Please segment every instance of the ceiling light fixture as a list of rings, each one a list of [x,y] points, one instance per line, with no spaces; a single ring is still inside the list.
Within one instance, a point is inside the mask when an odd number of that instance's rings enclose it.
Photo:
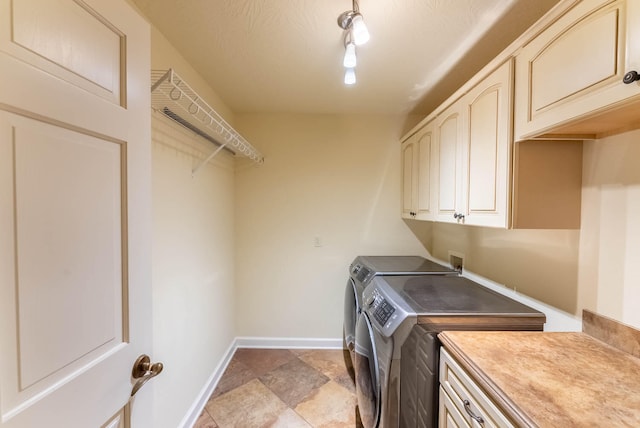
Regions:
[[[370,37],[368,30],[364,22],[362,15],[360,14],[359,7],[357,0],[352,0],[352,10],[346,11],[339,15],[337,21],[339,26],[344,30],[353,30],[353,40],[355,44],[359,46],[366,43]]]
[[[359,11],[359,6],[357,0],[352,0],[352,10],[346,11],[339,15],[337,22],[340,27],[344,30],[344,40],[345,52],[343,60],[343,65],[346,69],[344,79],[344,83],[348,85],[352,85],[356,83],[355,68],[357,62],[356,53],[356,46],[360,46],[368,41],[370,36],[362,16]]]
[[[364,22],[362,15],[356,12],[352,19],[352,29],[354,36],[354,41],[356,45],[363,45],[369,40],[370,36],[367,28]]]
[[[356,46],[352,39],[351,32],[352,31],[348,31],[345,36],[345,52],[343,62],[344,68],[353,68],[357,65],[356,50]]]
[[[354,68],[347,68],[345,72],[344,81],[345,85],[352,85],[356,83],[356,79],[355,70]]]

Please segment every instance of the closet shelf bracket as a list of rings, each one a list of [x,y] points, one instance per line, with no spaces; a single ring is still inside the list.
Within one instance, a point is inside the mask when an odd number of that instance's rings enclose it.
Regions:
[[[153,108],[179,124],[215,145],[216,149],[191,172],[195,176],[197,172],[223,149],[227,150],[238,156],[246,157],[258,164],[264,164],[264,156],[254,147],[227,122],[208,104],[182,79],[172,69],[166,70],[152,70],[151,103]]]

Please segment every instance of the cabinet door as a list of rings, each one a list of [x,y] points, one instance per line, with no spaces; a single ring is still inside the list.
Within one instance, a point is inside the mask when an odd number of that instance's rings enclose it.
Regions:
[[[433,189],[431,175],[432,177],[432,170],[431,166],[433,146],[433,124],[428,124],[420,134],[417,144],[417,169],[416,176],[417,188],[415,192],[417,196],[415,208],[416,214],[416,218],[422,220],[433,220],[432,201],[432,197]]]
[[[407,218],[414,218],[415,214],[414,207],[414,202],[417,197],[417,190],[415,173],[416,167],[416,162],[418,157],[415,152],[419,149],[415,143],[415,135],[401,144],[402,172],[402,187],[401,191],[402,207],[402,217]]]
[[[459,110],[461,104],[455,103],[444,111],[436,127],[436,146],[435,153],[437,157],[437,186],[438,190],[436,220],[446,222],[457,222],[457,215],[459,208],[458,196],[460,192],[461,181],[459,165],[462,154],[462,116]]]
[[[431,164],[433,145],[433,126],[431,122],[403,143],[401,147],[402,165],[402,217],[423,220],[433,220],[432,203],[432,171]]]
[[[627,71],[634,70],[640,72],[640,3],[636,0],[585,0],[572,9],[527,45],[517,56],[516,75],[516,102],[515,131],[516,141],[546,134],[573,132],[577,134],[595,134],[615,125],[617,120],[626,121],[633,112],[623,111],[610,117],[605,121],[589,121],[573,127],[567,124],[599,114],[606,109],[624,105],[631,98],[640,95],[640,83],[624,84],[623,77]],[[636,108],[635,121],[638,117]]]
[[[509,183],[512,140],[511,128],[512,94],[511,85],[513,74],[513,61],[510,60],[495,71],[474,88],[463,98],[462,103],[468,116],[468,132],[465,136],[465,157],[462,161],[463,174],[465,178],[462,196],[464,198],[460,212],[464,214],[464,224],[499,227],[508,227],[509,196],[510,188]]]

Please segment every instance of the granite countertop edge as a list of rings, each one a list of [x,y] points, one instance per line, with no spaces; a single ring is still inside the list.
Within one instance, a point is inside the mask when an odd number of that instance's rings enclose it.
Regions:
[[[455,341],[450,339],[445,332],[439,334],[439,338],[442,344],[447,350],[456,360],[472,377],[487,394],[501,409],[506,415],[510,419],[518,426],[529,427],[537,427],[538,425],[533,422],[519,406],[504,393],[481,368],[476,365],[471,358],[457,346]]]
[[[598,412],[604,412],[611,417],[608,422],[622,426],[640,426],[640,360],[638,356],[584,332],[514,332],[446,331],[439,334],[439,338],[445,348],[486,394],[516,426],[533,427],[550,424],[570,426],[583,426],[590,417],[598,418]],[[572,370],[579,370],[580,376],[570,385],[562,386],[561,379],[571,376]],[[605,398],[600,397],[600,391],[591,385],[617,388]],[[560,382],[551,381],[547,388],[545,378],[554,377],[556,372]],[[579,391],[585,391],[584,399],[576,402],[574,398]],[[601,402],[602,408],[594,412],[592,406],[597,402]],[[513,374],[518,368],[526,370],[514,378]],[[490,356],[497,351],[502,356],[495,360]],[[533,405],[532,394],[542,400]],[[509,368],[507,372],[499,369],[504,362]],[[513,357],[505,361],[505,349]],[[560,385],[563,393],[556,396],[555,392]],[[566,388],[573,388],[573,394]]]

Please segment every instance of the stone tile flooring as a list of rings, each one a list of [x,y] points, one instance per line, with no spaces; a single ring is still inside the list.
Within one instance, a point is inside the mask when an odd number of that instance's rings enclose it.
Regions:
[[[264,427],[303,428],[348,428],[361,427],[356,411],[356,399],[350,358],[346,350],[311,350],[257,349],[242,348],[237,350],[205,407],[194,428],[241,428]]]

